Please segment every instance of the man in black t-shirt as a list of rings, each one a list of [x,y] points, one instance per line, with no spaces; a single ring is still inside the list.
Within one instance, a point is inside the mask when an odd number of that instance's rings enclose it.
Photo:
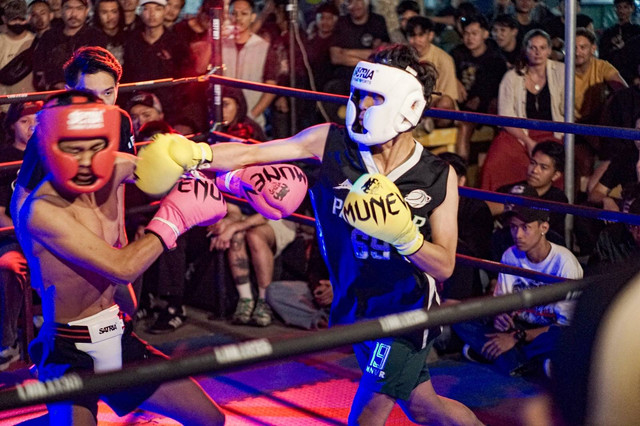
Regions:
[[[330,48],[331,61],[336,67],[334,78],[347,82],[347,88],[355,65],[362,60],[366,60],[373,51],[383,43],[390,41],[384,17],[369,11],[369,0],[346,0],[349,14],[339,18],[334,33],[334,39]]]
[[[459,82],[459,104],[461,110],[485,113],[497,113],[497,99],[501,80],[507,70],[506,61],[499,51],[492,44],[486,43],[490,33],[487,21],[482,15],[475,15],[466,18],[462,23],[463,33],[463,44],[458,46],[451,51],[456,67],[456,76]],[[475,127],[474,123],[462,122],[459,129],[456,145],[457,153],[466,159],[468,158],[470,139]]]
[[[64,23],[63,27],[53,27],[43,34],[34,52],[33,63],[34,87],[39,91],[59,89],[63,89],[65,80],[63,73],[63,66],[69,59],[75,50],[83,46],[96,46],[105,47],[107,43],[105,34],[93,27],[86,24],[87,15],[89,11],[88,0],[62,0],[62,19]]]
[[[511,15],[501,14],[493,20],[491,35],[500,49],[500,51],[507,61],[507,68],[512,69],[520,58],[521,52],[521,46],[518,42],[519,27],[517,21]]]

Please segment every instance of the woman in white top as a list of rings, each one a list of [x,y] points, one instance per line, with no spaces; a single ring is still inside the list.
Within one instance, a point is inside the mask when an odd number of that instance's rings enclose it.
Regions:
[[[549,35],[542,30],[534,29],[526,34],[523,41],[524,58],[514,69],[507,72],[501,81],[498,102],[498,115],[505,116],[554,121],[563,121],[564,87],[564,64],[548,59],[551,52],[551,43]],[[530,153],[538,142],[545,140],[555,140],[561,143],[562,134],[536,130],[530,130],[512,127],[504,127],[492,142],[482,171],[481,182],[481,189],[494,190],[504,185],[525,180]]]

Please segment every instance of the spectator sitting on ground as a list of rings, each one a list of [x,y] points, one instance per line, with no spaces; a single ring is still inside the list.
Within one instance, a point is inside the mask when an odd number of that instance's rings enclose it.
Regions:
[[[494,319],[489,318],[456,324],[452,326],[455,331],[466,343],[463,353],[470,360],[489,362],[501,372],[514,376],[543,371],[550,376],[550,364],[549,359],[555,348],[563,326],[569,325],[574,303],[568,300],[497,315]],[[511,232],[515,244],[502,255],[502,263],[570,279],[578,279],[582,277],[583,271],[577,259],[568,249],[550,242],[546,238],[546,234],[549,230],[549,217],[547,211],[519,206],[514,206],[508,213]],[[500,273],[494,296],[505,295],[552,284],[543,283],[535,279]]]
[[[0,371],[4,371],[20,357],[20,346],[18,342],[18,321],[26,291],[30,292],[28,277],[27,263],[22,251],[14,235],[5,235],[0,237]],[[25,104],[15,103],[10,106],[4,125],[8,138],[0,150],[0,157],[4,162],[21,160],[28,141],[33,133],[36,122],[36,114],[42,106],[42,102],[30,102]],[[13,226],[13,221],[9,214],[9,208],[13,185],[17,174],[15,168],[9,172],[5,170],[0,172],[0,227],[8,227]],[[27,297],[31,297],[31,293],[27,293]]]
[[[603,264],[619,262],[637,256],[640,252],[640,226],[618,222],[607,224],[600,233],[594,251],[589,259],[589,267]],[[622,212],[633,214],[640,215],[640,183],[636,183],[625,188],[622,195]]]
[[[459,97],[457,82],[455,75],[456,70],[453,58],[447,53],[432,43],[435,35],[434,25],[432,21],[428,18],[420,16],[414,16],[407,21],[405,29],[405,34],[409,40],[409,44],[416,49],[421,63],[427,62],[433,65],[438,73],[438,77],[433,91],[441,93],[438,95],[432,95],[432,108],[456,110],[456,101]],[[423,119],[439,128],[452,126],[452,120],[433,120],[429,118]],[[429,130],[430,125],[424,126]]]
[[[164,121],[164,115],[162,105],[158,97],[151,93],[145,92],[137,92],[129,101],[127,108],[132,120],[134,131],[136,135],[136,140],[142,141],[148,139],[141,139],[139,133],[141,127],[147,123],[154,121]]]
[[[565,153],[563,145],[553,141],[542,141],[535,146],[526,172],[526,180],[517,182],[497,188],[497,192],[504,193],[512,193],[513,188],[527,185],[536,190],[534,195],[545,201],[568,203],[568,199],[564,193],[558,186],[562,185],[565,162]],[[551,241],[555,243],[564,245],[565,214],[553,212],[550,215],[550,230],[555,234]],[[498,216],[504,213],[504,204],[487,202],[493,216]]]

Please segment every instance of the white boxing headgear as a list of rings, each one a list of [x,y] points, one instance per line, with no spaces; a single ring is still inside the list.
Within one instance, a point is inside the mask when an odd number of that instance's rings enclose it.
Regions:
[[[423,86],[417,78],[417,72],[409,66],[406,70],[382,64],[360,61],[354,70],[351,81],[351,92],[347,107],[346,118],[346,125],[348,133],[354,141],[369,146],[385,143],[401,133],[410,130],[418,124],[427,102],[424,96]],[[384,101],[379,105],[375,105],[367,108],[360,127],[358,120],[360,112],[359,101],[360,91],[378,94],[384,97]]]

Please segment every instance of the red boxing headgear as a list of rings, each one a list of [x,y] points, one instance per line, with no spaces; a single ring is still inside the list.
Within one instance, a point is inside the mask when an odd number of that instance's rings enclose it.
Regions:
[[[117,106],[106,105],[84,93],[67,92],[48,101],[38,114],[36,132],[41,156],[48,171],[52,176],[52,181],[58,186],[72,193],[87,193],[96,191],[105,185],[109,180],[113,172],[114,164],[120,136],[121,111]],[[74,155],[61,151],[58,145],[60,141],[106,139],[106,147],[93,155],[91,163],[91,170],[97,179],[91,185],[78,185],[73,180],[78,173],[79,168],[78,161]]]

